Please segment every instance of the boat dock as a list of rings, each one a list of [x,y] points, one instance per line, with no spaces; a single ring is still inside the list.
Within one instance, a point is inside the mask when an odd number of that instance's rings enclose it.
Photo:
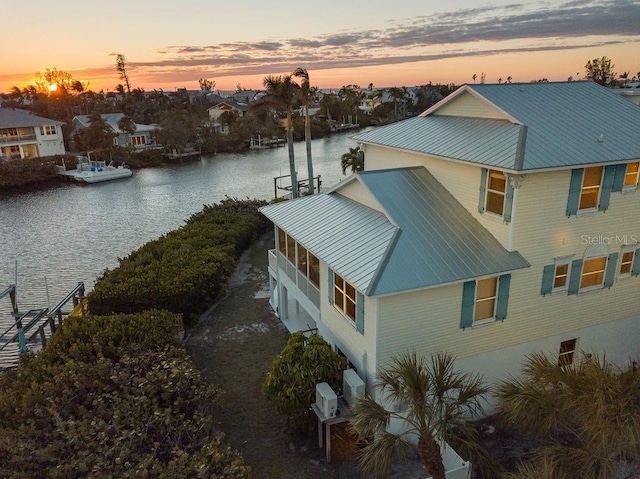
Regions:
[[[87,308],[84,283],[80,282],[70,293],[51,309],[47,308],[31,309],[25,312],[19,312],[16,297],[16,290],[15,285],[8,286],[4,291],[0,292],[0,300],[8,297],[11,304],[11,319],[7,321],[0,321],[0,372],[14,368],[18,365],[20,354],[27,352],[36,352],[44,348],[55,331],[62,326],[65,318],[87,314]],[[74,308],[68,312],[62,310],[71,300]]]
[[[286,140],[283,138],[264,139],[259,134],[258,137],[250,139],[250,149],[268,149],[280,147],[284,146],[286,144]]]

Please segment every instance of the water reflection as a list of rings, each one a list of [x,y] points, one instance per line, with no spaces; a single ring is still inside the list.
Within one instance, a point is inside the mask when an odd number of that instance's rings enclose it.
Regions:
[[[138,170],[131,178],[83,187],[73,184],[64,185],[53,189],[0,199],[0,289],[14,282],[17,262],[18,298],[20,309],[47,306],[47,288],[52,304],[56,303],[81,280],[90,290],[97,276],[106,268],[116,267],[118,257],[123,257],[146,242],[182,225],[187,218],[207,204],[217,203],[226,197],[271,199],[274,195],[273,177],[288,174],[287,148],[276,149],[204,157],[199,161],[179,166]],[[322,177],[323,190],[343,179],[340,167],[340,156],[356,144],[349,138],[353,133],[345,133],[313,141],[314,174]],[[294,145],[299,179],[307,177],[305,143],[299,141]],[[9,309],[8,300],[3,298],[0,313]]]

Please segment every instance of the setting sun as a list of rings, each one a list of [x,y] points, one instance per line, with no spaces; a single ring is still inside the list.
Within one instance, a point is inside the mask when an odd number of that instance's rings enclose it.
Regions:
[[[58,87],[58,85],[56,84],[51,84],[48,86],[48,90],[51,92],[53,92],[57,91]]]

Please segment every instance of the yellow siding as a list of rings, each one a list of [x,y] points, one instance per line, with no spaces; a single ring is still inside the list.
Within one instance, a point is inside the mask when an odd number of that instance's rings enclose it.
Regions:
[[[381,212],[384,212],[380,205],[366,188],[358,181],[352,181],[345,186],[340,188],[337,192],[341,195],[351,199],[368,207]]]
[[[523,339],[528,335],[549,335],[624,318],[640,312],[640,304],[636,298],[640,287],[640,278],[634,277],[616,281],[611,289],[600,290],[576,295],[558,294],[542,297],[540,293],[543,267],[554,262],[554,257],[575,254],[575,259],[583,258],[590,239],[596,242],[611,242],[608,253],[619,252],[626,235],[626,241],[640,240],[640,192],[624,193],[611,193],[610,208],[605,212],[597,212],[570,218],[566,217],[566,209],[571,171],[562,171],[528,175],[518,192],[517,212],[514,221],[514,247],[533,265],[519,281],[511,283],[512,299],[509,312],[519,318],[529,318],[533,320],[523,320],[520,335]]]
[[[455,99],[439,108],[431,114],[436,115],[452,116],[465,117],[482,118],[499,119],[506,119],[505,115],[487,102],[480,99],[469,93],[463,93]]]
[[[320,277],[321,290],[320,305],[320,315],[322,326],[327,328],[332,334],[324,338],[339,347],[347,356],[350,360],[360,368],[362,367],[361,360],[365,356],[364,372],[370,376],[375,373],[376,311],[377,299],[365,296],[364,314],[365,318],[364,335],[360,334],[355,328],[355,324],[351,319],[347,318],[328,301],[327,287],[328,283],[328,268],[326,263],[321,262]]]
[[[509,244],[509,238],[510,226],[499,217],[488,214],[479,214],[478,205],[481,171],[481,167],[434,158],[429,156],[406,152],[394,151],[384,148],[367,145],[365,156],[365,167],[367,171],[373,170],[417,166],[425,166],[434,177],[490,232],[506,249]]]

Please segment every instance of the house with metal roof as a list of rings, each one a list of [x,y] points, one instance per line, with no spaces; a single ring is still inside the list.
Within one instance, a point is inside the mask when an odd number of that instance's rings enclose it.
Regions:
[[[244,117],[248,114],[249,105],[246,103],[241,103],[236,101],[232,98],[222,99],[207,110],[210,122],[214,129],[219,132],[225,134],[229,134],[229,124],[221,121],[221,116],[226,113],[239,117]]]
[[[62,129],[63,122],[34,115],[28,110],[0,108],[0,159],[33,158],[61,154],[65,154]]]
[[[621,365],[639,359],[640,317],[640,193],[637,188],[640,172],[640,108],[592,82],[466,85],[417,117],[353,136],[365,152],[365,171],[352,175],[326,193],[262,207],[262,212],[275,224],[276,248],[269,253],[271,303],[288,329],[313,329],[344,355],[370,388],[379,367],[387,365],[399,352],[412,351],[428,354],[445,350],[454,355],[462,368],[483,374],[491,383],[517,373],[525,356],[536,351],[557,356],[559,365],[570,365],[581,351],[606,354],[607,359]]]
[[[153,132],[159,127],[152,125],[148,125],[132,123],[135,129],[132,133],[124,131],[120,128],[120,121],[126,116],[122,113],[106,113],[101,115],[102,120],[103,119],[114,134],[113,142],[115,146],[127,147],[128,146],[138,149],[142,149],[156,146]],[[76,115],[72,121],[72,136],[82,129],[87,128],[91,123],[90,115]]]

